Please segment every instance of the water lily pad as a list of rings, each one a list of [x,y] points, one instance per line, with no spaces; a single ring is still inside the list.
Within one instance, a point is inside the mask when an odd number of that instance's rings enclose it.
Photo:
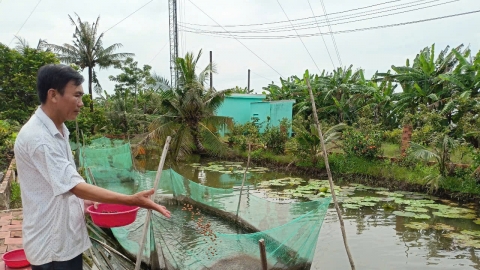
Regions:
[[[464,240],[459,242],[458,245],[461,247],[465,248],[472,247],[478,249],[480,249],[480,240],[476,240],[470,239],[472,240]]]
[[[480,225],[480,218],[478,218],[473,221],[476,225],[477,224]]]
[[[416,214],[414,217],[414,218],[419,219],[429,219],[432,217],[426,214]]]
[[[436,230],[449,231],[453,231],[456,229],[452,226],[441,223],[438,223],[434,225],[431,227],[435,229]]]
[[[473,214],[469,214],[450,212],[443,212],[437,211],[439,212],[433,212],[433,215],[441,217],[457,219],[475,219],[477,215]]]
[[[379,191],[375,192],[377,194],[393,197],[404,197],[404,194],[399,193],[395,192]]]
[[[396,211],[392,212],[392,213],[397,216],[410,217],[414,217],[416,214],[412,212]]]
[[[412,223],[405,224],[405,227],[418,230],[425,230],[431,227],[430,226],[430,225],[425,223],[417,222],[410,222]]]
[[[377,204],[374,202],[359,202],[358,204],[362,206],[366,206],[371,207],[375,206]]]
[[[418,207],[409,206],[405,208],[405,211],[409,212],[426,213],[430,210],[427,210],[429,209]]]
[[[342,206],[343,208],[350,209],[359,209],[361,206],[357,204],[353,204],[343,203]]]
[[[453,239],[458,240],[464,241],[469,240],[473,240],[473,237],[471,235],[463,234],[458,233],[450,232],[451,233],[443,234],[444,237]]]
[[[475,231],[463,230],[459,233],[472,236],[478,238],[480,238],[480,231]]]

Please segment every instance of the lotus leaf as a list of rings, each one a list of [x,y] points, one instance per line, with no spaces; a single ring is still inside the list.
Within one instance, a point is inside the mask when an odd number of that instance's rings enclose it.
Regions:
[[[418,230],[425,230],[431,227],[430,226],[430,225],[425,223],[417,222],[410,222],[412,223],[405,224],[405,227]]]

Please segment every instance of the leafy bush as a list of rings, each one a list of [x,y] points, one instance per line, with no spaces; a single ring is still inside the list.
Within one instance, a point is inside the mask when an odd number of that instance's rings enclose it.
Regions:
[[[266,146],[268,150],[276,154],[284,154],[287,141],[288,141],[288,132],[290,125],[286,119],[283,119],[280,123],[280,127],[276,127],[268,125],[267,126],[264,132],[261,136],[261,140],[263,141]]]
[[[380,133],[376,132],[370,132],[366,133],[350,128],[343,132],[343,149],[346,154],[349,155],[367,158],[368,159],[373,159],[381,153],[381,137]]]
[[[382,140],[385,142],[396,144],[400,144],[401,142],[402,130],[400,129],[392,129],[394,130],[390,130],[384,131]]]
[[[235,122],[229,135],[228,141],[230,145],[239,147],[243,151],[247,151],[249,143],[257,143],[260,137],[259,127],[254,121],[243,124],[236,124]]]

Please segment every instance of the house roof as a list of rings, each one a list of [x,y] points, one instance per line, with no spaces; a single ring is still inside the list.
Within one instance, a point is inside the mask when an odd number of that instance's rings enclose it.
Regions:
[[[225,97],[227,98],[242,98],[259,99],[265,99],[266,97],[266,95],[258,94],[240,94],[234,93]]]

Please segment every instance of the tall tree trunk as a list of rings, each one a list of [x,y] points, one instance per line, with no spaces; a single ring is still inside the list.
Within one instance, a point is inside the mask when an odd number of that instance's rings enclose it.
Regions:
[[[90,111],[93,112],[93,91],[92,87],[93,77],[93,68],[89,66],[88,69],[88,81],[89,93],[91,101],[90,106]]]
[[[198,126],[198,123],[194,123],[196,124],[191,125],[192,135],[194,142],[194,143],[196,147],[198,152],[203,153],[205,152],[205,149],[202,143],[201,142],[200,138],[200,134]]]

